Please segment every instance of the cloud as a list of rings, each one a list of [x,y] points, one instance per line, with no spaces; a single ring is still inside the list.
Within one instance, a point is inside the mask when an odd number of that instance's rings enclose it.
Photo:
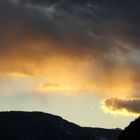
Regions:
[[[107,99],[103,102],[102,107],[105,112],[114,113],[118,114],[117,113],[124,115],[133,115],[138,116],[140,113],[140,99],[138,98],[127,99],[113,98],[109,98],[111,99]]]
[[[46,91],[57,91],[63,89],[63,87],[61,85],[52,83],[44,83],[46,84],[41,84],[40,89]]]
[[[80,82],[80,84],[70,83],[71,84],[67,83],[43,83],[42,85],[41,83],[39,90],[42,92],[53,92],[51,91],[56,92],[62,92],[60,93],[64,92],[65,94],[69,92],[70,94],[72,91],[73,95],[75,93],[79,93],[81,91],[96,91],[96,87],[92,86],[94,85],[85,84],[83,85],[82,83],[82,86]]]
[[[87,84],[92,86],[90,87],[96,87],[96,90],[102,94],[104,93],[121,95],[127,95],[133,92],[134,95],[139,89],[139,69],[140,65],[139,61],[140,57],[140,50],[139,46],[140,42],[139,38],[140,30],[139,25],[140,21],[139,16],[139,2],[133,1],[125,1],[124,3],[120,1],[115,2],[111,1],[87,1],[83,0],[79,2],[71,0],[66,1],[62,0],[58,1],[44,0],[2,0],[0,3],[0,75],[12,75],[43,76],[51,83],[57,83],[62,84],[71,85],[71,83],[82,86]]]

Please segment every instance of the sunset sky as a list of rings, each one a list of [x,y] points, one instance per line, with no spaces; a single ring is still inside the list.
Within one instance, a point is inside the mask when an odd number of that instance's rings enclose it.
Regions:
[[[83,126],[97,127],[114,128],[118,127],[123,128],[129,124],[134,119],[139,116],[140,112],[140,0],[0,0],[0,111],[12,110],[39,111],[47,112],[61,116],[68,120]]]

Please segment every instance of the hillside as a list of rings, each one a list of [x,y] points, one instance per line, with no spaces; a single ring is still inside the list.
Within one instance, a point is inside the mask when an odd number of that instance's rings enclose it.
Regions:
[[[13,140],[116,140],[119,134],[120,134],[120,130],[119,129],[107,130],[109,129],[91,128],[81,127],[75,124],[69,122],[65,120],[58,116],[55,116],[50,114],[38,112],[0,112],[0,138],[6,140],[12,139]]]
[[[131,122],[129,126],[124,129],[126,130],[122,131],[122,133],[120,135],[119,140],[139,140],[140,138],[140,118],[136,119],[135,121]]]

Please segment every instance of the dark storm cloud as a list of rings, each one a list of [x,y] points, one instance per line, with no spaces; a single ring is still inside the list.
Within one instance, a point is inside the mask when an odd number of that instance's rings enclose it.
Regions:
[[[140,100],[139,98],[135,99],[127,99],[129,100],[115,98],[111,98],[106,100],[105,101],[104,103],[107,108],[111,110],[109,111],[119,111],[124,110],[124,109],[130,113],[134,113],[139,115],[140,113]]]
[[[83,39],[87,42],[93,43],[93,39],[97,43],[98,43],[96,39],[102,37],[102,42],[110,42],[109,38],[118,38],[122,35],[122,39],[128,38],[135,41],[137,36],[134,36],[140,33],[137,25],[139,25],[139,14],[138,7],[139,3],[134,2],[130,4],[129,0],[125,5],[121,2],[105,1],[86,1],[84,0],[79,2],[78,0],[76,1],[68,0],[70,1],[59,0],[61,1],[39,0],[34,1],[30,0],[18,0],[18,3],[14,5],[8,0],[1,3],[1,13],[2,13],[1,17],[11,21],[12,20],[20,21],[21,26],[24,26],[21,23],[25,24],[34,29],[38,30],[42,33],[49,33],[49,37],[52,34],[53,37],[62,37],[62,39],[65,37],[69,37],[76,40],[83,41]]]
[[[140,12],[139,8],[140,2],[136,0],[132,1],[128,0],[121,1],[105,0],[81,0],[83,1],[75,0],[58,0],[2,0],[0,3],[0,49],[1,59],[0,63],[3,71],[10,71],[14,69],[15,71],[19,71],[22,69],[26,72],[30,73],[32,65],[34,67],[38,64],[44,60],[44,58],[48,58],[48,55],[53,53],[56,55],[67,56],[73,59],[74,58],[82,60],[88,57],[97,61],[97,63],[101,64],[106,72],[110,73],[110,69],[119,65],[120,69],[126,67],[139,70],[139,64],[135,61],[139,59],[139,53],[135,56],[131,53],[135,50],[139,52],[139,40],[140,30],[139,26],[140,22],[139,13]],[[16,61],[15,65],[9,61]]]

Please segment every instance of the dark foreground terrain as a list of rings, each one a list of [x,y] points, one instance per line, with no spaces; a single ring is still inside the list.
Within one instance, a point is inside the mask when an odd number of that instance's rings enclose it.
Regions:
[[[120,135],[119,140],[140,140],[140,118],[136,119],[135,121],[131,122],[129,126],[124,129],[126,130],[122,131],[122,133]]]
[[[38,112],[0,112],[0,139],[5,140],[55,140],[117,140],[118,137],[121,131],[120,129],[109,129],[91,128],[81,127],[75,124],[69,122],[65,120],[58,116],[55,116],[50,114]]]

